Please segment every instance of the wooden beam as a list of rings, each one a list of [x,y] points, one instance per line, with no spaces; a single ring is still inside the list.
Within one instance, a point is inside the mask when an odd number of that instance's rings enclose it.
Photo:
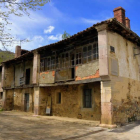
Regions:
[[[94,78],[85,80],[74,81],[62,83],[46,84],[39,84],[40,87],[47,87],[56,86],[65,85],[69,85],[82,84],[86,83],[99,82],[101,81],[101,78]]]

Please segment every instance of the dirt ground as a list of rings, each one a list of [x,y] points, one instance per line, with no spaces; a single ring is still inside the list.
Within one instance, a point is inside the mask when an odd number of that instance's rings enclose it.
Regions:
[[[99,122],[95,122],[83,120],[73,119],[60,117],[48,116],[32,116],[34,115],[30,113],[11,111],[12,112],[8,111],[7,112],[3,111],[1,112],[0,113],[0,140],[103,140],[140,140],[140,122],[136,122],[119,128],[113,129],[107,129],[96,126],[100,123]]]

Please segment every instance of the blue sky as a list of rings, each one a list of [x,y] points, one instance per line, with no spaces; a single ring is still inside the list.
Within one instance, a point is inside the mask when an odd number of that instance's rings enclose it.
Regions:
[[[27,38],[32,41],[26,43],[22,42],[21,45],[23,49],[26,49],[31,50],[39,47],[45,45],[61,40],[61,37],[64,31],[66,31],[70,34],[72,35],[89,27],[96,23],[113,17],[113,9],[119,6],[122,6],[126,11],[126,16],[130,18],[131,22],[131,29],[135,32],[140,36],[140,19],[139,15],[140,11],[140,1],[138,0],[51,0],[51,2],[47,4],[43,7],[41,11],[31,12],[30,18],[26,16],[21,17],[17,17],[13,16],[10,19],[13,24],[11,25],[10,26],[12,34],[18,38],[20,40]],[[20,42],[16,42],[12,45],[11,50],[14,51],[14,47]]]

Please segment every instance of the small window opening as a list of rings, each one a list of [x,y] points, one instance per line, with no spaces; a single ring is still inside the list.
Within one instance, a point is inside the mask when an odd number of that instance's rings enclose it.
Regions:
[[[61,92],[57,93],[57,104],[61,104],[61,93],[59,93]]]
[[[115,48],[112,46],[110,46],[110,51],[114,53],[115,53]]]
[[[92,98],[91,89],[84,89],[83,96],[83,107],[86,108],[92,108]]]
[[[26,85],[29,85],[30,83],[30,69],[26,69]]]
[[[0,92],[0,99],[3,99],[3,92]]]

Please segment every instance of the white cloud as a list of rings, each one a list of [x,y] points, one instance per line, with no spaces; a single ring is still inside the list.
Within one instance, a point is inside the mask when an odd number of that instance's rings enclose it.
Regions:
[[[29,35],[32,29],[32,33],[38,29],[45,27],[45,26],[53,23],[53,19],[51,19],[47,17],[46,17],[43,15],[33,12],[32,11],[30,17],[26,16],[20,17],[12,16],[10,20],[10,22],[13,24],[8,28],[11,28],[12,34],[20,35],[24,35],[28,34]]]
[[[50,33],[56,28],[53,26],[49,26],[48,28],[44,30],[44,33],[48,34],[46,33]]]
[[[25,49],[31,50],[36,48],[39,46],[43,46],[57,41],[62,40],[62,34],[61,34],[66,27],[62,25],[64,25],[64,24],[68,26],[71,25],[75,26],[74,27],[80,24],[88,24],[86,25],[97,23],[95,22],[99,22],[99,20],[88,19],[79,17],[76,18],[68,16],[67,13],[62,13],[52,2],[50,3],[49,3],[44,7],[42,11],[35,11],[37,12],[31,11],[30,13],[30,17],[26,16],[26,15],[21,17],[13,16],[13,14],[10,18],[11,23],[12,21],[12,25],[7,26],[11,29],[11,34],[17,38],[18,38],[18,45],[20,45],[20,40],[28,38],[30,38],[31,42],[27,42],[23,43],[22,41],[21,46],[24,50]],[[51,31],[54,31],[54,28],[56,33],[53,35],[48,34],[53,32]],[[14,51],[15,49],[16,44],[13,44],[12,50]],[[47,12],[46,10],[47,8]]]
[[[47,39],[49,40],[53,40],[54,41],[55,40],[60,41],[58,40],[62,40],[62,34],[56,34],[58,35],[53,36],[55,35],[48,36]]]
[[[37,41],[42,42],[44,41],[44,38],[41,36],[34,36],[33,39],[33,41]]]
[[[91,19],[81,18],[82,22],[90,24],[95,24],[101,21],[102,20],[95,20]]]
[[[21,43],[21,47],[24,49],[26,49],[30,50],[38,47],[38,44],[47,44],[47,41],[45,41],[42,35],[45,27],[51,25],[49,24],[53,24],[54,20],[50,18],[45,16],[45,15],[36,12],[32,12],[31,10],[30,15],[31,13],[30,17],[26,16],[27,15],[20,17],[16,17],[18,16],[11,15],[10,20],[10,21],[12,24],[7,25],[7,29],[12,29],[9,31],[10,30],[5,30],[8,32],[14,37],[16,38],[14,39],[18,41],[14,41],[8,49],[13,51],[13,52],[15,51],[15,47],[16,45],[20,45],[20,40],[30,38],[31,42],[29,42]],[[0,48],[1,50],[2,46],[0,43]]]

